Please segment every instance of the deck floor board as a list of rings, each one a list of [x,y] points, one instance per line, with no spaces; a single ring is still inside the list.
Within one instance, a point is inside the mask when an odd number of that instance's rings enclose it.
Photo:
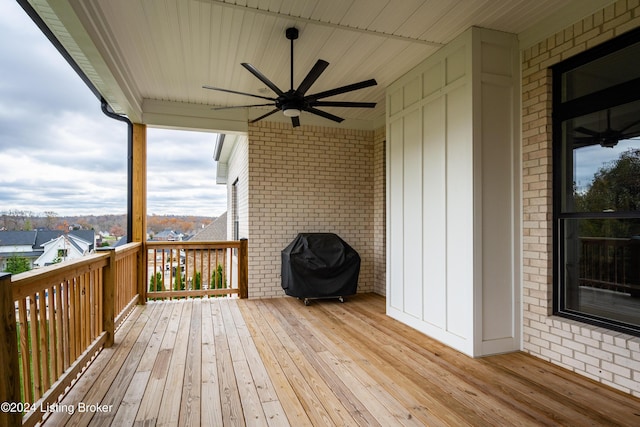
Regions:
[[[61,412],[53,412],[45,419],[44,426],[222,425],[245,426],[312,426],[326,425],[365,426],[418,425],[441,426],[511,425],[640,426],[640,403],[639,399],[521,352],[476,359],[470,358],[384,315],[385,298],[370,293],[351,297],[344,304],[331,300],[314,301],[308,306],[293,298],[254,300],[214,298],[158,302],[136,307],[118,330],[114,347],[102,350],[60,403]],[[68,408],[79,408],[79,403],[111,406],[107,412],[69,412]]]

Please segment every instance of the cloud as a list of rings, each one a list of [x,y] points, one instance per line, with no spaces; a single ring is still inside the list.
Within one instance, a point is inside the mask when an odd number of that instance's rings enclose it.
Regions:
[[[19,6],[16,2],[1,2],[0,8],[0,88],[0,211],[23,210],[38,214],[51,210],[61,215],[116,214],[125,213],[127,208],[127,125],[103,115],[98,100]],[[215,184],[215,164],[212,158],[216,135],[209,133],[177,131],[149,128],[148,132],[147,203],[149,214],[189,214],[215,217],[226,211],[226,188]]]
[[[226,187],[215,184],[216,171],[213,156],[216,135],[212,133],[149,128],[147,132],[147,157],[148,161],[147,202],[149,213],[160,214],[168,211],[188,215],[204,215],[217,216],[226,211]]]

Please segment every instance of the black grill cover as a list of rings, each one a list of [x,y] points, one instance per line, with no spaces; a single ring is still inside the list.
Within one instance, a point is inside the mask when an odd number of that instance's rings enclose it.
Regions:
[[[282,287],[287,295],[302,298],[340,297],[356,294],[361,259],[358,253],[337,235],[329,233],[300,233],[282,252],[282,264],[281,269]]]

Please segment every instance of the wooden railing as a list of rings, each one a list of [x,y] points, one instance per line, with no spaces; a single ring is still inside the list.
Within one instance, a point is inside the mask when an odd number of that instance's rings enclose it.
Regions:
[[[12,276],[2,276],[0,286],[0,299],[2,314],[0,329],[0,341],[5,347],[0,354],[0,403],[9,404],[0,414],[0,425],[36,425],[47,412],[40,409],[54,404],[100,349],[112,345],[115,329],[137,301],[137,267],[142,245],[135,243],[77,260]]]
[[[147,268],[147,287],[146,294],[148,300],[183,298],[232,296],[236,295],[240,298],[246,298],[248,293],[247,239],[238,241],[206,242],[146,242]]]
[[[130,244],[110,252],[115,262],[115,292],[114,299],[115,321],[114,329],[117,329],[122,321],[133,307],[138,300],[139,294],[137,288],[139,259],[143,256],[141,244]]]
[[[584,286],[630,293],[634,296],[640,296],[640,272],[639,268],[640,262],[640,240],[627,238],[599,238],[585,237],[580,239],[581,243],[580,270],[580,285]]]

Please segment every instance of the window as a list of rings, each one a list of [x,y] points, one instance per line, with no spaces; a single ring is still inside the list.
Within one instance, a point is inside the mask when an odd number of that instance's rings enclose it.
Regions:
[[[553,91],[554,238],[554,310],[556,314],[640,336],[640,66],[637,59],[640,55],[640,30],[636,30],[561,63],[553,67]]]
[[[231,202],[232,207],[231,212],[233,232],[233,240],[240,240],[239,229],[239,220],[238,197],[238,184],[239,182],[237,178],[232,185]]]

